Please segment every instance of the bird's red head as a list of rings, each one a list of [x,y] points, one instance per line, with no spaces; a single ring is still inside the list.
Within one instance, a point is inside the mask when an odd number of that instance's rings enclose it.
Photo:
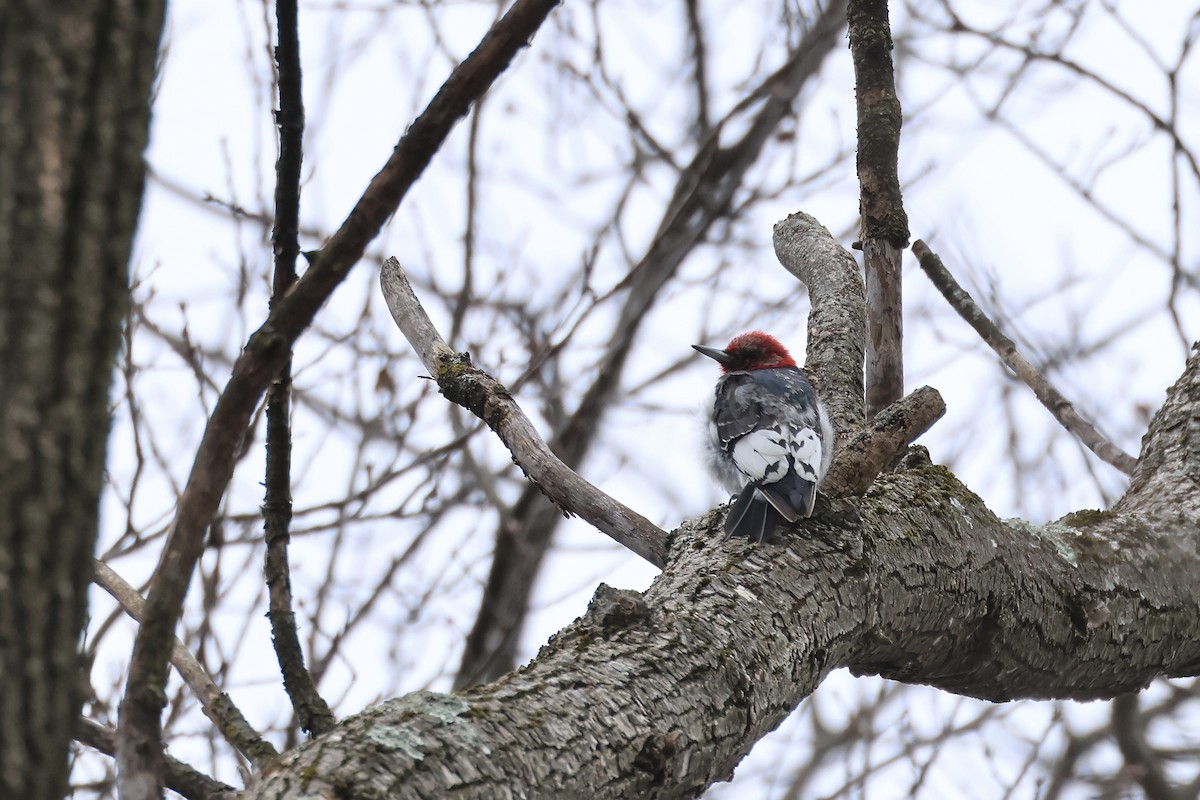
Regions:
[[[751,331],[734,337],[724,351],[698,346],[693,346],[700,352],[718,361],[721,365],[723,375],[731,372],[797,366],[787,350],[777,339],[760,331]]]

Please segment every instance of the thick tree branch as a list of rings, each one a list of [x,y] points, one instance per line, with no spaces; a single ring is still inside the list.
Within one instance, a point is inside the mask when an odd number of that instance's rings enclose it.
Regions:
[[[826,405],[831,421],[840,441],[856,432],[864,423],[864,399],[863,366],[866,325],[866,313],[863,284],[858,266],[854,259],[815,218],[803,212],[796,212],[774,226],[774,250],[781,264],[808,287],[810,300],[805,368]]]
[[[676,531],[669,565],[644,595],[601,588],[585,616],[553,638],[528,667],[461,695],[420,693],[385,703],[339,725],[337,741],[317,740],[282,758],[281,767],[247,792],[247,799],[296,797],[297,775],[312,775],[307,792],[337,785],[344,798],[370,797],[386,786],[393,797],[486,797],[509,793],[531,797],[692,797],[727,774],[756,741],[773,728],[836,667],[919,683],[990,700],[1112,697],[1142,686],[1155,677],[1200,673],[1200,598],[1194,576],[1200,568],[1200,527],[1192,520],[1082,511],[1045,527],[998,519],[945,469],[910,458],[899,471],[882,474],[854,512],[814,517],[775,547],[722,541],[717,512]]]
[[[605,494],[570,469],[549,449],[506,389],[497,381],[471,364],[468,355],[456,353],[445,343],[420,305],[398,261],[393,257],[385,261],[381,273],[381,285],[386,302],[399,328],[437,381],[439,388],[446,397],[478,416],[498,435],[528,478],[565,513],[577,515],[659,568],[666,563],[667,534],[640,515]]]
[[[901,257],[909,237],[907,216],[904,210],[898,176],[898,152],[902,121],[901,105],[896,91],[892,58],[892,42],[887,0],[849,0],[847,16],[849,37],[855,73],[858,140],[857,167],[860,186],[861,238],[865,269],[868,329],[865,363],[867,414],[872,417],[902,396],[904,382],[902,348]]]
[[[559,0],[518,0],[485,36],[473,53],[457,66],[422,114],[411,124],[382,170],[377,174],[338,231],[312,259],[310,268],[250,338],[208,422],[176,511],[175,520],[151,581],[145,620],[137,634],[118,726],[117,753],[123,800],[153,800],[161,795],[159,773],[162,749],[160,724],[171,639],[197,561],[202,552],[205,531],[231,478],[235,457],[258,399],[286,362],[290,348],[342,280],[424,170],[457,121],[507,67],[541,25]]]
[[[917,256],[922,269],[951,306],[981,337],[1010,369],[1032,390],[1037,398],[1069,432],[1075,436],[1099,458],[1127,474],[1131,474],[1137,461],[1110,442],[1076,412],[1071,403],[1027,360],[1020,354],[1015,345],[983,312],[943,265],[941,259],[921,240],[916,240],[912,249]]]

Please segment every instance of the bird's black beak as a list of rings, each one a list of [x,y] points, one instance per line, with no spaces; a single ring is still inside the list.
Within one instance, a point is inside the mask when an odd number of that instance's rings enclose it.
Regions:
[[[729,366],[732,362],[733,358],[727,351],[702,345],[692,345],[693,349],[713,359],[724,366]]]

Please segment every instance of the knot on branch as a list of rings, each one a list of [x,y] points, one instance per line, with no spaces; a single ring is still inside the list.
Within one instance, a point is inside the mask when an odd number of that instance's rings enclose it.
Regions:
[[[502,383],[474,365],[468,352],[452,352],[447,347],[445,352],[438,353],[437,358],[438,369],[435,378],[441,393],[450,401],[470,411],[482,420],[493,430],[499,432],[501,420],[505,412],[507,403],[513,402],[512,396]]]
[[[671,763],[678,751],[682,732],[678,731],[672,731],[666,734],[654,733],[647,737],[633,763],[634,769],[651,774],[651,785],[656,786],[662,786],[671,775]]]
[[[601,582],[589,604],[585,619],[589,624],[597,628],[608,629],[626,627],[636,621],[649,618],[650,610],[641,593],[636,591],[616,589]]]

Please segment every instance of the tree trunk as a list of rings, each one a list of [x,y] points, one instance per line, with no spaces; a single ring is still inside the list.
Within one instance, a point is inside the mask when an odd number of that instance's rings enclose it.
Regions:
[[[78,647],[84,621],[110,417],[108,397],[121,326],[129,301],[127,269],[144,180],[142,155],[148,136],[149,100],[164,12],[162,3],[74,3],[6,2],[0,13],[0,297],[0,677],[0,797],[59,798],[66,792],[68,747],[79,716],[84,677]]]
[[[1045,526],[996,518],[970,491],[916,447],[894,472],[882,475],[862,501],[820,501],[814,519],[779,546],[722,541],[716,512],[676,531],[668,567],[644,595],[601,587],[584,617],[554,637],[530,665],[495,682],[457,695],[419,693],[382,704],[346,721],[333,733],[290,751],[246,793],[246,798],[366,797],[693,797],[728,774],[756,741],[778,724],[831,670],[842,667],[995,701],[1023,698],[1105,699],[1138,689],[1156,677],[1200,674],[1200,495],[1196,460],[1200,454],[1200,356],[1193,357],[1150,428],[1130,490],[1112,512],[1082,511]]]

